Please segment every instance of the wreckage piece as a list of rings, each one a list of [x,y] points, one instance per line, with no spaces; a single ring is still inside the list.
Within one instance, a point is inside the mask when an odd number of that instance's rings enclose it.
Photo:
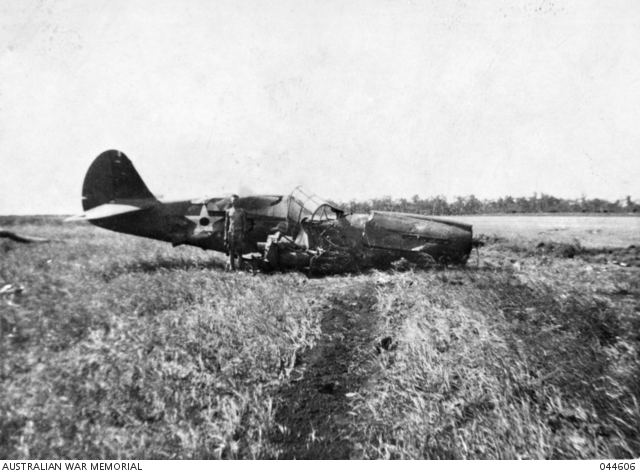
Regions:
[[[236,205],[247,212],[247,226],[242,251],[243,255],[260,255],[259,261],[267,269],[307,268],[312,272],[329,273],[361,270],[368,267],[384,267],[401,258],[411,262],[465,263],[472,248],[472,227],[465,224],[421,215],[374,211],[368,214],[347,214],[330,203],[299,187],[288,195],[241,196]],[[227,252],[224,236],[224,216],[231,203],[230,197],[211,197],[181,201],[161,201],[151,193],[128,158],[118,150],[110,150],[99,155],[89,167],[83,185],[83,213],[67,220],[85,220],[105,229],[168,242],[174,246],[190,245],[223,253]]]
[[[425,267],[437,264],[461,264],[466,262],[472,248],[472,227],[465,224],[419,215],[374,211],[369,214],[353,214],[324,220],[301,219],[299,233],[294,242],[288,237],[270,236],[264,248],[264,259],[269,262],[271,268],[278,269],[307,267],[310,273],[324,274],[360,271],[369,267],[388,268],[395,261],[402,258]]]
[[[373,211],[368,214],[352,214],[330,221],[317,222],[305,221],[301,223],[302,230],[306,233],[306,240],[311,248],[319,247],[331,250],[341,250],[348,253],[365,265],[368,258],[373,266],[382,266],[400,258],[404,258],[412,262],[431,260],[438,263],[466,263],[472,248],[472,227],[462,223],[436,218],[413,214]]]
[[[14,241],[21,243],[42,243],[51,242],[51,240],[46,238],[34,237],[23,236],[15,233],[11,231],[0,229],[0,238],[7,238]]]
[[[373,211],[364,227],[364,243],[368,248],[391,251],[399,251],[409,260],[416,258],[423,254],[429,255],[438,262],[464,263],[470,254],[472,247],[472,227],[462,223],[418,215]]]
[[[6,302],[10,306],[15,306],[16,304],[14,301],[16,297],[22,295],[24,291],[24,286],[19,284],[5,284],[0,290],[0,298]]]
[[[362,262],[356,259],[348,252],[341,250],[307,249],[296,245],[287,237],[277,236],[269,236],[268,240],[264,245],[264,250],[262,258],[258,259],[258,267],[262,272],[283,271],[290,270],[307,271],[308,275],[324,275],[359,271],[363,267]]]
[[[263,271],[268,271],[284,269],[302,269],[308,267],[312,258],[315,253],[298,245],[289,237],[278,231],[275,234],[269,235],[265,243],[258,243],[258,248],[262,251],[261,267]]]

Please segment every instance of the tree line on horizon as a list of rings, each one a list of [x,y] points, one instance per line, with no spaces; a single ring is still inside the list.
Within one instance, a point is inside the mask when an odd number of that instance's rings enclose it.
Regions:
[[[486,214],[543,213],[640,213],[640,205],[633,202],[628,195],[625,200],[610,201],[598,198],[588,199],[584,196],[578,199],[564,199],[545,194],[535,194],[530,197],[516,197],[508,196],[495,199],[479,199],[472,195],[464,197],[456,197],[451,202],[441,195],[429,198],[421,198],[416,194],[410,199],[402,198],[394,199],[389,196],[367,200],[354,200],[336,203],[337,207],[348,212],[359,213],[367,213],[372,210],[432,215],[463,215]]]
[[[635,203],[628,195],[625,199],[610,201],[598,198],[588,199],[584,196],[578,199],[566,199],[558,198],[543,193],[539,197],[536,193],[531,197],[517,197],[507,196],[503,198],[481,200],[472,195],[465,197],[456,197],[450,202],[443,195],[427,198],[421,198],[416,194],[410,199],[402,198],[394,199],[388,196],[366,200],[330,201],[332,205],[347,212],[356,213],[367,213],[373,210],[431,215],[517,214],[550,213],[640,213],[640,203]],[[56,225],[64,224],[62,218],[67,215],[0,215],[0,226],[45,223]]]

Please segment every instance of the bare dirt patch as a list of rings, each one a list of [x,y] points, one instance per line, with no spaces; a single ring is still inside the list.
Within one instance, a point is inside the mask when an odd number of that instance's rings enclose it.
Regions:
[[[354,369],[373,348],[376,317],[374,310],[375,297],[371,288],[363,280],[355,280],[337,287],[332,286],[330,295],[323,295],[327,302],[322,305],[323,316],[321,324],[322,334],[314,347],[297,356],[290,373],[289,383],[279,390],[276,408],[276,430],[271,438],[281,459],[348,459],[352,451],[351,441],[346,430],[352,416],[350,412],[350,396],[356,392],[363,382],[362,377],[354,375]],[[324,280],[311,285],[311,291],[323,292]]]

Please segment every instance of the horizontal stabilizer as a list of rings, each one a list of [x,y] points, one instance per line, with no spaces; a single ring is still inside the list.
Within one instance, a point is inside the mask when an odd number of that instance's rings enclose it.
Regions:
[[[95,220],[106,218],[145,209],[146,208],[123,204],[118,204],[110,203],[97,206],[78,215],[69,217],[65,221]]]

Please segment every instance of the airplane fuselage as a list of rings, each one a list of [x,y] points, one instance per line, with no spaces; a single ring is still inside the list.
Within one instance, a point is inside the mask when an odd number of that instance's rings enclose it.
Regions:
[[[263,252],[270,236],[286,237],[282,243],[288,250],[321,253],[327,251],[356,251],[374,258],[392,259],[401,257],[418,260],[426,255],[436,261],[465,262],[472,248],[472,227],[465,224],[421,215],[374,211],[367,214],[346,214],[329,203],[299,188],[289,195],[266,195],[241,197],[235,205],[245,210],[247,218],[242,254]],[[231,199],[226,197],[167,202],[161,202],[150,192],[127,157],[120,152],[111,149],[97,157],[88,170],[83,186],[83,214],[70,219],[88,220],[97,226],[114,231],[167,242],[175,246],[188,245],[227,253],[224,236],[225,215],[231,204]]]

